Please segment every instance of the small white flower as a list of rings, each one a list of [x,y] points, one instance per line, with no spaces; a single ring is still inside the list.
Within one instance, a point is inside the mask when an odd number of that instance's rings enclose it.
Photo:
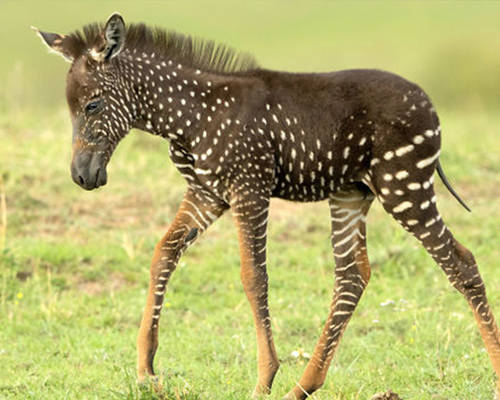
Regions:
[[[292,351],[291,354],[292,357],[297,358],[310,359],[311,357],[309,353],[305,352],[304,351],[302,348],[299,348],[299,349]]]

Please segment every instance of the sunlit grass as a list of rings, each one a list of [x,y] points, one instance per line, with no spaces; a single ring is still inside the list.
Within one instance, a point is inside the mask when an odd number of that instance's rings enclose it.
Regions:
[[[72,183],[68,172],[70,127],[64,111],[37,121],[4,120],[0,128],[0,155],[8,215],[5,248],[0,255],[0,364],[0,397],[11,399],[247,399],[256,380],[255,340],[251,313],[239,280],[239,254],[234,226],[229,214],[216,223],[183,257],[167,292],[161,325],[160,342],[156,366],[163,389],[157,393],[149,387],[138,388],[135,379],[135,340],[148,284],[150,258],[155,244],[173,217],[186,186],[168,161],[166,145],[158,139],[135,131],[119,146],[109,168],[110,183],[102,189],[87,194]],[[364,399],[390,388],[405,398],[432,399],[491,399],[495,379],[467,303],[449,287],[446,278],[418,244],[375,204],[369,216],[368,233],[369,253],[373,269],[372,279],[335,357],[324,388],[315,395],[314,399]],[[273,201],[269,231],[270,302],[275,340],[282,364],[270,399],[278,399],[293,386],[305,367],[307,357],[293,355],[312,352],[329,308],[333,285],[333,259],[330,248],[328,207],[325,203],[301,204]],[[500,165],[491,153],[498,149],[495,115],[466,116],[443,113],[443,165],[455,187],[473,209],[473,214],[466,213],[438,182],[437,187],[441,213],[459,240],[472,249],[483,273],[494,311],[500,311],[499,277],[494,268],[499,257],[495,187],[500,187]]]

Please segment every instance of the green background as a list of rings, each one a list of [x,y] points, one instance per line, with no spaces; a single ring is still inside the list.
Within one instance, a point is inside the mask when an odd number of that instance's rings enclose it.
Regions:
[[[42,30],[68,33],[90,22],[105,21],[112,12],[120,11],[127,22],[145,22],[201,37],[211,38],[255,55],[263,67],[291,71],[327,71],[356,67],[379,68],[393,71],[422,84],[439,106],[483,107],[494,108],[500,103],[499,47],[500,39],[498,19],[500,3],[495,1],[255,1],[31,1],[4,1],[0,2],[0,34],[2,38],[2,56],[0,62],[0,88],[4,105],[15,107],[37,106],[44,107],[59,104],[62,98],[64,80],[62,76],[67,68],[60,60],[44,56],[46,52],[36,41],[29,27],[33,25]]]

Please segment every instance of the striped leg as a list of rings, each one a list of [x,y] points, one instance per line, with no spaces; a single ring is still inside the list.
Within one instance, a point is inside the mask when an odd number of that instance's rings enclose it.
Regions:
[[[151,265],[149,291],[137,340],[137,365],[139,381],[144,381],[147,375],[154,377],[153,362],[158,343],[158,326],[166,287],[170,277],[177,265],[178,260],[187,247],[221,215],[228,207],[191,190],[188,190],[173,221],[164,237],[157,243]]]
[[[477,265],[472,253],[455,239],[441,218],[436,205],[436,199],[432,185],[421,189],[426,196],[412,197],[406,197],[403,202],[400,197],[392,195],[394,188],[390,187],[385,196],[380,196],[384,207],[403,227],[414,235],[422,244],[437,264],[442,268],[452,285],[465,297],[471,308],[477,322],[481,335],[497,376],[500,379],[500,334],[487,299],[484,283],[479,273]],[[497,396],[500,400],[500,386],[497,386]]]
[[[253,398],[269,393],[271,388],[274,377],[279,367],[279,363],[273,341],[268,305],[268,277],[266,269],[266,241],[269,204],[269,198],[255,195],[250,198],[235,198],[231,203],[231,208],[238,232],[241,261],[241,280],[253,313],[257,339],[258,380],[253,393]]]
[[[332,226],[332,244],[334,252],[336,266],[335,273],[335,290],[331,307],[321,336],[307,367],[298,384],[286,395],[285,399],[304,399],[322,385],[337,346],[369,280],[370,270],[366,247],[366,216],[374,197],[369,191],[357,191],[340,193],[331,198],[330,203]]]

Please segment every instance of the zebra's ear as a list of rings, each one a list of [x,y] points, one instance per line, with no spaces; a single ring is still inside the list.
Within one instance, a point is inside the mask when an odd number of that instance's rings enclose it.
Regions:
[[[110,16],[102,33],[103,43],[97,48],[92,49],[91,54],[94,59],[100,62],[109,60],[117,56],[122,51],[125,41],[125,24],[122,17],[119,13],[115,13]]]
[[[54,33],[43,32],[32,26],[31,27],[38,35],[42,40],[49,48],[51,50],[60,55],[64,57],[67,61],[72,62],[74,58],[68,45],[68,36]]]

